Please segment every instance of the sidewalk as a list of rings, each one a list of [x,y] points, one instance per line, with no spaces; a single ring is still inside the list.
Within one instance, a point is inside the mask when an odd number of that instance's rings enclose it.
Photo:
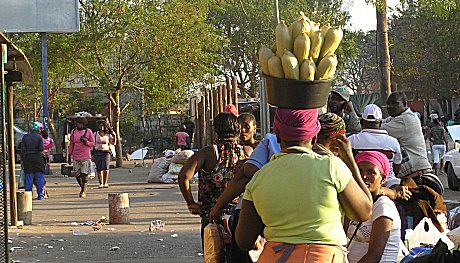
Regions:
[[[200,231],[200,221],[198,217],[190,215],[177,185],[151,184],[146,183],[150,167],[134,167],[133,162],[126,164],[125,168],[112,169],[110,172],[109,189],[98,189],[98,182],[96,178],[90,181],[87,199],[78,198],[79,188],[75,178],[59,177],[60,167],[53,165],[54,176],[47,177],[47,187],[50,198],[42,201],[33,200],[33,225],[19,229],[9,228],[9,239],[13,241],[11,247],[22,247],[11,253],[11,258],[23,262],[187,262],[202,262],[203,258],[197,254],[201,252]],[[87,221],[96,221],[103,216],[108,217],[108,204],[107,193],[128,193],[130,200],[130,225],[108,225],[100,231],[93,231],[91,226],[78,225],[72,227],[71,222],[83,223]],[[161,219],[166,224],[164,232],[148,232],[151,220]],[[72,230],[84,231],[88,235],[74,235]],[[115,251],[109,251],[114,246],[120,247]],[[147,160],[145,165],[150,166],[152,160]],[[171,237],[175,233],[178,237]],[[106,228],[115,228],[112,231]]]

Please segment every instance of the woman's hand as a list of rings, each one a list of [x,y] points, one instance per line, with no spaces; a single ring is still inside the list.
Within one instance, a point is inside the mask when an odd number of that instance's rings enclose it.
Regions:
[[[200,202],[196,203],[198,202],[194,202],[192,203],[187,205],[189,212],[194,215],[200,215],[200,210],[201,212],[200,206],[201,208],[201,204]]]
[[[351,145],[350,141],[346,138],[346,136],[342,134],[338,134],[335,138],[336,138],[336,142],[338,146],[339,153],[339,157],[344,158],[344,157],[348,157],[353,158],[352,148]]]

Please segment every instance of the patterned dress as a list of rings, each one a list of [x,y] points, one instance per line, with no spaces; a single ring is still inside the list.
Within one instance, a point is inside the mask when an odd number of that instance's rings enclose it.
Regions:
[[[201,208],[201,217],[207,218],[211,209],[215,204],[217,200],[225,189],[228,182],[232,179],[238,168],[237,165],[238,161],[245,161],[249,157],[245,152],[243,146],[239,145],[235,142],[233,143],[225,143],[214,145],[214,150],[217,150],[218,159],[215,168],[211,171],[200,170],[199,172],[198,201],[202,203]],[[236,206],[235,200],[225,207],[223,211],[228,211],[231,207]]]

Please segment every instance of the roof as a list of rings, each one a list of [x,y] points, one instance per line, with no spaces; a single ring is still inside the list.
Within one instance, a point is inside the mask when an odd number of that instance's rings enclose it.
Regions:
[[[15,61],[16,66],[16,70],[21,71],[23,75],[23,79],[25,82],[32,83],[34,80],[33,75],[32,68],[27,58],[24,53],[9,40],[4,34],[0,32],[0,44],[6,44],[8,49],[7,51],[8,61],[5,66],[5,70],[11,70],[15,67],[13,65]]]

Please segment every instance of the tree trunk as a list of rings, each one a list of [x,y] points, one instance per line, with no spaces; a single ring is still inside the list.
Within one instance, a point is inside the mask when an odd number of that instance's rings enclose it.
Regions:
[[[52,110],[50,112],[50,116],[48,121],[49,123],[49,128],[51,132],[52,136],[53,139],[55,143],[56,153],[58,154],[62,154],[63,152],[61,139],[58,135],[54,124],[54,119],[53,121],[54,114]]]
[[[120,102],[120,95],[121,85],[116,89],[114,101],[115,99],[115,103],[114,108],[115,113],[113,117],[113,127],[115,131],[117,140],[117,143],[115,147],[116,151],[116,167],[122,167],[123,163],[123,159],[122,146],[120,138],[120,117],[121,113]]]
[[[388,27],[386,15],[387,1],[385,0],[379,0],[376,4],[377,28],[377,42],[378,58],[378,62],[380,77],[380,90],[382,103],[385,104],[388,97],[391,93],[390,68],[390,57],[389,48],[388,33],[387,31]]]

